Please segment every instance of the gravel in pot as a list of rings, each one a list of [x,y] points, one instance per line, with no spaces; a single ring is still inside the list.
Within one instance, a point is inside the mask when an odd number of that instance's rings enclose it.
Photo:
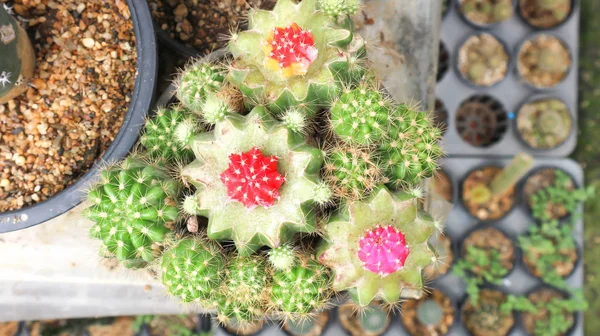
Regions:
[[[522,140],[529,146],[535,149],[552,149],[557,147],[563,143],[571,133],[573,121],[567,105],[559,99],[553,98],[541,98],[525,103],[519,110],[516,120],[516,124],[518,132]]]
[[[460,12],[466,21],[478,27],[485,27],[499,23],[508,20],[513,14],[514,10],[512,0],[459,0],[458,3]]]
[[[434,109],[432,113],[432,120],[433,126],[441,130],[443,136],[447,132],[448,118],[448,112],[444,104],[440,99],[436,99]]]
[[[338,316],[342,328],[352,336],[378,336],[382,335],[386,332],[390,325],[391,320],[387,311],[382,308],[381,303],[375,302],[369,305],[369,306],[362,308],[351,303],[341,305],[338,309]]]
[[[313,318],[303,319],[299,321],[291,322],[293,321],[285,321],[283,324],[283,329],[288,335],[293,336],[318,336],[322,335],[323,331],[327,325],[329,318],[329,311],[324,311],[319,313]]]
[[[438,232],[429,239],[429,243],[436,254],[435,260],[423,270],[424,277],[429,280],[433,280],[448,273],[455,259],[454,251],[452,243],[449,237]]]
[[[543,221],[554,219],[562,219],[576,211],[581,202],[587,198],[587,192],[583,189],[578,190],[573,178],[567,173],[557,168],[544,167],[536,170],[527,177],[523,185],[523,197],[526,205],[534,218]]]
[[[573,228],[569,225],[561,225],[556,221],[552,221],[543,223],[539,226],[535,225],[530,226],[527,235],[520,236],[517,243],[523,252],[522,258],[527,270],[533,275],[551,285],[560,288],[564,287],[565,283],[563,279],[571,275],[574,271],[579,258],[577,246],[573,236]]]
[[[507,76],[510,57],[505,47],[497,38],[490,34],[486,33],[470,36],[459,48],[457,64],[459,72],[463,79],[469,83],[478,86],[488,87],[498,83]]]
[[[534,312],[522,312],[521,317],[524,327],[528,334],[534,336],[562,336],[567,334],[569,330],[573,328],[576,320],[575,312],[581,309],[581,302],[574,298],[569,298],[567,294],[550,287],[541,287],[533,291],[527,295],[528,300],[537,308]]]
[[[493,97],[486,95],[475,95],[463,101],[456,112],[455,121],[455,126],[458,133],[463,140],[469,144],[476,147],[488,147],[498,142],[503,136],[506,131],[508,121],[505,110],[501,103]]]
[[[227,43],[228,38],[232,31],[245,28],[247,24],[246,16],[250,8],[272,9],[276,1],[272,0],[154,0],[148,0],[152,14],[158,28],[166,33],[167,37],[185,46],[194,48],[204,55],[221,48]]]
[[[501,307],[507,298],[505,294],[497,290],[489,289],[481,289],[478,302],[473,302],[472,298],[467,299],[462,308],[462,319],[467,330],[474,336],[504,336],[509,334],[515,324],[515,319],[513,314],[502,311]]]
[[[528,83],[537,88],[549,88],[554,86],[564,80],[571,66],[572,62],[568,47],[558,38],[554,36],[546,34],[539,34],[525,41],[519,49],[517,59],[517,67],[519,75]]]
[[[572,9],[573,0],[519,0],[518,4],[520,13],[524,20],[530,25],[536,28],[542,29],[546,29],[555,27],[566,21]]]
[[[450,298],[441,291],[434,288],[430,294],[418,300],[413,299],[405,301],[402,305],[401,321],[411,336],[439,336],[446,335],[453,324],[455,319],[455,308]]]

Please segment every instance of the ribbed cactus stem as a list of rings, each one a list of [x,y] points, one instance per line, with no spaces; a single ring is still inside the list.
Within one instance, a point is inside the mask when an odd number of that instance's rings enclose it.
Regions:
[[[322,11],[327,15],[334,18],[337,18],[341,16],[351,16],[355,14],[359,8],[361,4],[361,0],[318,0],[318,5],[321,11]]]
[[[177,96],[184,106],[195,112],[201,112],[204,106],[207,95],[218,91],[222,87],[224,78],[224,67],[206,62],[199,61],[190,65],[184,70],[176,81],[178,87]]]
[[[525,153],[518,153],[504,169],[498,175],[494,177],[490,184],[490,190],[493,195],[501,195],[513,187],[529,170],[533,164],[533,158],[529,155]]]

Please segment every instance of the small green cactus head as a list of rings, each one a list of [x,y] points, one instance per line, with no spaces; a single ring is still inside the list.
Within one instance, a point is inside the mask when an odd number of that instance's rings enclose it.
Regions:
[[[390,117],[393,113],[389,101],[376,89],[367,85],[362,85],[352,90],[346,90],[341,96],[333,105],[331,109],[331,126],[335,134],[345,142],[352,144],[366,145],[378,142],[386,135]]]
[[[482,184],[478,184],[472,188],[468,194],[469,201],[473,202],[477,204],[486,204],[492,197],[492,193],[488,185]]]
[[[296,133],[301,134],[305,134],[309,125],[308,118],[307,120],[306,112],[300,109],[296,108],[289,108],[284,114],[281,119],[283,123],[287,128]]]
[[[219,91],[223,84],[225,72],[225,68],[218,64],[200,61],[196,61],[185,68],[185,69],[179,76],[176,81],[177,89],[177,97],[184,106],[195,112],[201,112],[204,106],[206,98],[209,93],[213,93]]]
[[[571,63],[568,54],[562,52],[558,52],[553,48],[546,48],[539,51],[538,58],[538,65],[541,70],[551,73],[555,74],[562,73],[567,71]]]
[[[196,216],[200,215],[200,211],[196,197],[193,195],[186,195],[182,203],[182,209],[184,213],[190,216]]]
[[[361,5],[361,0],[318,0],[318,6],[320,10],[328,16],[334,18],[342,17],[347,16],[353,16],[357,12]]]
[[[268,259],[271,264],[275,269],[280,270],[289,270],[295,263],[296,259],[294,251],[291,246],[286,244],[276,248],[271,249],[268,253]]]
[[[190,138],[192,134],[199,130],[199,122],[195,116],[189,114],[182,107],[174,107],[172,108],[159,108],[154,117],[147,120],[140,140],[142,144],[147,150],[150,156],[157,159],[164,159],[170,162],[189,163],[194,157],[193,152],[189,145],[189,140],[182,141],[181,137]],[[185,124],[188,130],[184,136],[179,132],[181,124]]]
[[[493,13],[494,21],[497,22],[501,22],[506,20],[510,18],[513,14],[512,1],[507,1],[509,2],[502,2],[497,4],[493,9]]]
[[[389,324],[388,319],[388,312],[380,305],[370,305],[358,312],[358,321],[361,328],[366,332],[370,334],[374,334],[378,335],[383,333],[387,328]]]
[[[228,264],[225,273],[225,279],[219,288],[213,304],[217,307],[218,319],[222,324],[234,320],[239,323],[250,323],[262,317],[266,307],[266,299],[268,280],[268,267],[265,258],[261,255],[253,255],[245,257],[236,256],[231,259]]]
[[[331,188],[336,197],[344,199],[360,199],[368,195],[370,191],[382,182],[383,178],[378,158],[374,157],[374,153],[365,148],[342,145],[329,150],[325,159],[324,174],[324,178]]]
[[[428,326],[433,326],[437,325],[441,322],[443,315],[443,310],[436,300],[432,299],[426,299],[418,305],[417,310],[417,318],[419,322],[423,325]]]
[[[162,282],[166,286],[168,293],[177,297],[183,302],[196,302],[205,305],[211,298],[216,290],[222,282],[224,276],[225,264],[225,260],[222,249],[216,244],[208,241],[204,241],[194,238],[187,238],[180,241],[176,245],[165,252],[162,258],[161,266],[162,272]]]
[[[331,294],[330,289],[329,274],[325,267],[321,265],[311,258],[307,256],[300,256],[298,263],[287,270],[275,270],[273,276],[271,292],[270,296],[272,307],[275,311],[281,314],[288,320],[297,320],[307,318],[312,313],[324,307],[328,302]]]
[[[101,174],[101,181],[89,191],[87,198],[92,204],[85,212],[85,216],[96,223],[90,230],[91,237],[103,240],[105,250],[127,265],[142,265],[146,262],[152,262],[160,251],[160,246],[169,230],[168,225],[175,221],[178,216],[178,209],[175,202],[178,192],[178,185],[156,164],[149,164],[147,160],[137,157],[132,157],[123,161],[120,166],[106,168]]]

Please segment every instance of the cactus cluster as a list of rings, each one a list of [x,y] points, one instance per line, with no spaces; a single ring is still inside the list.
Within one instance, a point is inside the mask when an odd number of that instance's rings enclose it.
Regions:
[[[360,307],[396,304],[401,298],[421,296],[424,286],[421,271],[436,258],[429,248],[428,239],[441,225],[420,208],[421,181],[431,176],[442,153],[438,142],[440,135],[426,113],[408,105],[394,103],[367,66],[365,42],[354,32],[350,16],[359,6],[358,0],[278,0],[273,11],[250,10],[248,31],[232,33],[228,48],[231,55],[217,63],[199,60],[189,64],[177,79],[177,94],[181,107],[162,108],[148,121],[141,142],[148,156],[161,161],[157,166],[129,158],[122,167],[106,169],[102,182],[90,192],[90,218],[95,221],[91,236],[102,239],[109,252],[121,260],[141,265],[160,257],[161,278],[169,293],[183,302],[197,304],[208,309],[216,309],[220,323],[246,327],[271,315],[293,323],[309,320],[329,305],[335,292],[348,291]]]

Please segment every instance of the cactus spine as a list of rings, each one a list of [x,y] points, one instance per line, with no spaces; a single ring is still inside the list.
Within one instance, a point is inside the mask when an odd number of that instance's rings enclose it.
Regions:
[[[198,121],[196,117],[187,113],[182,107],[175,107],[169,109],[159,108],[155,117],[148,119],[144,128],[144,133],[140,140],[151,157],[158,159],[164,159],[168,161],[187,163],[193,159],[193,152],[187,142],[191,134],[198,130]],[[182,123],[185,127],[181,127]]]

